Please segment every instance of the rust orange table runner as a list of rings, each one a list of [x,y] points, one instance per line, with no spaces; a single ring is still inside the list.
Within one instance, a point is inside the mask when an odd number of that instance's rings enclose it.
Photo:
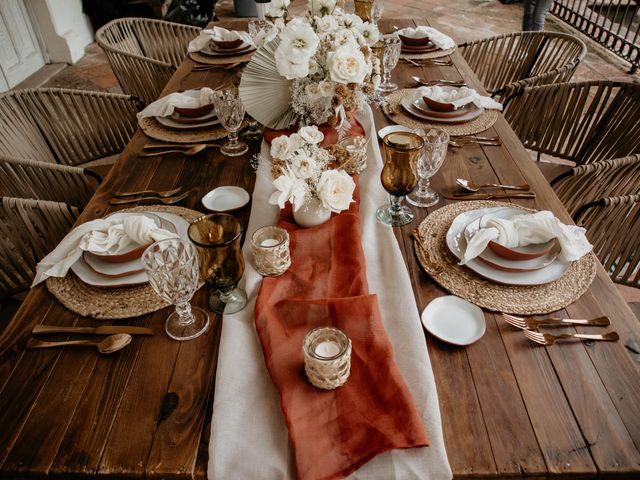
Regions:
[[[381,320],[376,296],[368,292],[357,199],[348,210],[334,216],[325,224],[307,229],[298,228],[293,221],[290,205],[282,211],[279,225],[290,232],[292,267],[280,277],[264,278],[256,303],[255,320],[267,368],[280,396],[281,406],[294,452],[297,477],[302,480],[343,478],[377,455],[392,449],[428,446],[428,438],[410,393],[393,357],[392,347]],[[313,387],[305,377],[302,347],[304,335],[317,326],[334,326],[344,331],[352,341],[351,374],[345,385],[335,390],[325,391]]]

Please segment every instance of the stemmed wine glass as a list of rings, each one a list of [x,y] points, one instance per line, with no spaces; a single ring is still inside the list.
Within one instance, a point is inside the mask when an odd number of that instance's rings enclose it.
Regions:
[[[141,258],[144,267],[149,278],[150,283],[156,294],[165,301],[175,306],[175,311],[166,319],[165,330],[170,337],[177,340],[189,340],[197,337],[206,331],[209,325],[209,316],[203,309],[191,306],[189,302],[197,288],[198,282],[198,257],[195,246],[190,243],[176,238],[171,238],[154,243],[146,249]]]
[[[207,283],[217,289],[216,293],[212,294],[209,300],[209,306],[213,312],[230,314],[240,311],[245,307],[247,300],[246,292],[242,289],[236,287],[244,272],[245,265],[240,246],[243,228],[239,220],[229,214],[209,214],[198,218],[189,226],[188,233],[190,239],[198,247],[201,275]]]
[[[398,63],[401,51],[401,41],[397,35],[393,34],[383,36],[382,40],[385,46],[383,58],[383,81],[378,88],[379,91],[386,92],[391,92],[397,90],[398,86],[390,81],[391,73]]]
[[[432,206],[438,203],[440,198],[438,193],[433,190],[430,186],[430,178],[438,171],[445,159],[449,140],[449,136],[447,132],[438,128],[433,128],[425,132],[422,128],[414,131],[422,137],[425,143],[422,155],[418,161],[418,172],[420,179],[418,185],[418,189],[411,194],[407,196],[407,200],[410,204],[421,207],[427,207]]]
[[[215,92],[214,99],[214,104],[217,115],[222,125],[229,133],[229,141],[221,147],[221,153],[228,156],[238,156],[248,152],[248,146],[246,143],[239,141],[237,132],[244,118],[245,110],[243,105],[236,91],[229,89]]]
[[[391,204],[378,208],[376,215],[377,219],[385,224],[393,226],[403,226],[413,221],[414,215],[410,208],[401,205],[402,197],[412,192],[418,183],[417,164],[418,159],[424,146],[424,142],[421,136],[411,132],[395,132],[384,136],[383,143],[385,155],[385,160],[381,175],[381,180],[384,188],[390,193]]]
[[[373,0],[371,8],[371,15],[370,13],[372,23],[377,27],[378,21],[382,17],[384,9],[384,0]]]

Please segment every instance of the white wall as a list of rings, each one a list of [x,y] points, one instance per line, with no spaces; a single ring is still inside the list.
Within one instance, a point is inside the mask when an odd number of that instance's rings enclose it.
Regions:
[[[82,0],[26,0],[33,17],[33,21],[41,37],[44,52],[50,62],[63,62],[72,64],[79,60],[84,54],[84,48],[93,41],[93,31],[88,17],[82,13]]]

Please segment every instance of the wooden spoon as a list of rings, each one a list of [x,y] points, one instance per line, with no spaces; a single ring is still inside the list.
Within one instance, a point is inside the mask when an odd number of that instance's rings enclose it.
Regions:
[[[67,345],[86,346],[93,346],[97,347],[100,353],[105,354],[113,353],[126,347],[132,340],[132,336],[128,334],[115,334],[105,338],[99,342],[96,342],[88,340],[74,340],[55,342],[44,341],[31,338],[27,344],[27,348],[47,348],[58,347]]]
[[[194,155],[207,148],[207,144],[199,144],[185,150],[166,150],[158,152],[152,152],[140,154],[139,157],[149,157],[168,154],[171,153],[180,153],[185,155],[190,156]]]

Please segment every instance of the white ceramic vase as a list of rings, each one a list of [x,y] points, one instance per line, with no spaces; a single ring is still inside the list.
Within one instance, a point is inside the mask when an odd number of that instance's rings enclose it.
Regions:
[[[256,2],[257,17],[261,20],[265,20],[266,18],[266,13],[268,10],[270,6],[271,2],[264,3],[260,2]]]
[[[329,220],[331,216],[331,211],[323,207],[319,199],[315,197],[308,200],[297,210],[294,209],[293,214],[296,223],[301,227],[306,228],[319,225]]]

